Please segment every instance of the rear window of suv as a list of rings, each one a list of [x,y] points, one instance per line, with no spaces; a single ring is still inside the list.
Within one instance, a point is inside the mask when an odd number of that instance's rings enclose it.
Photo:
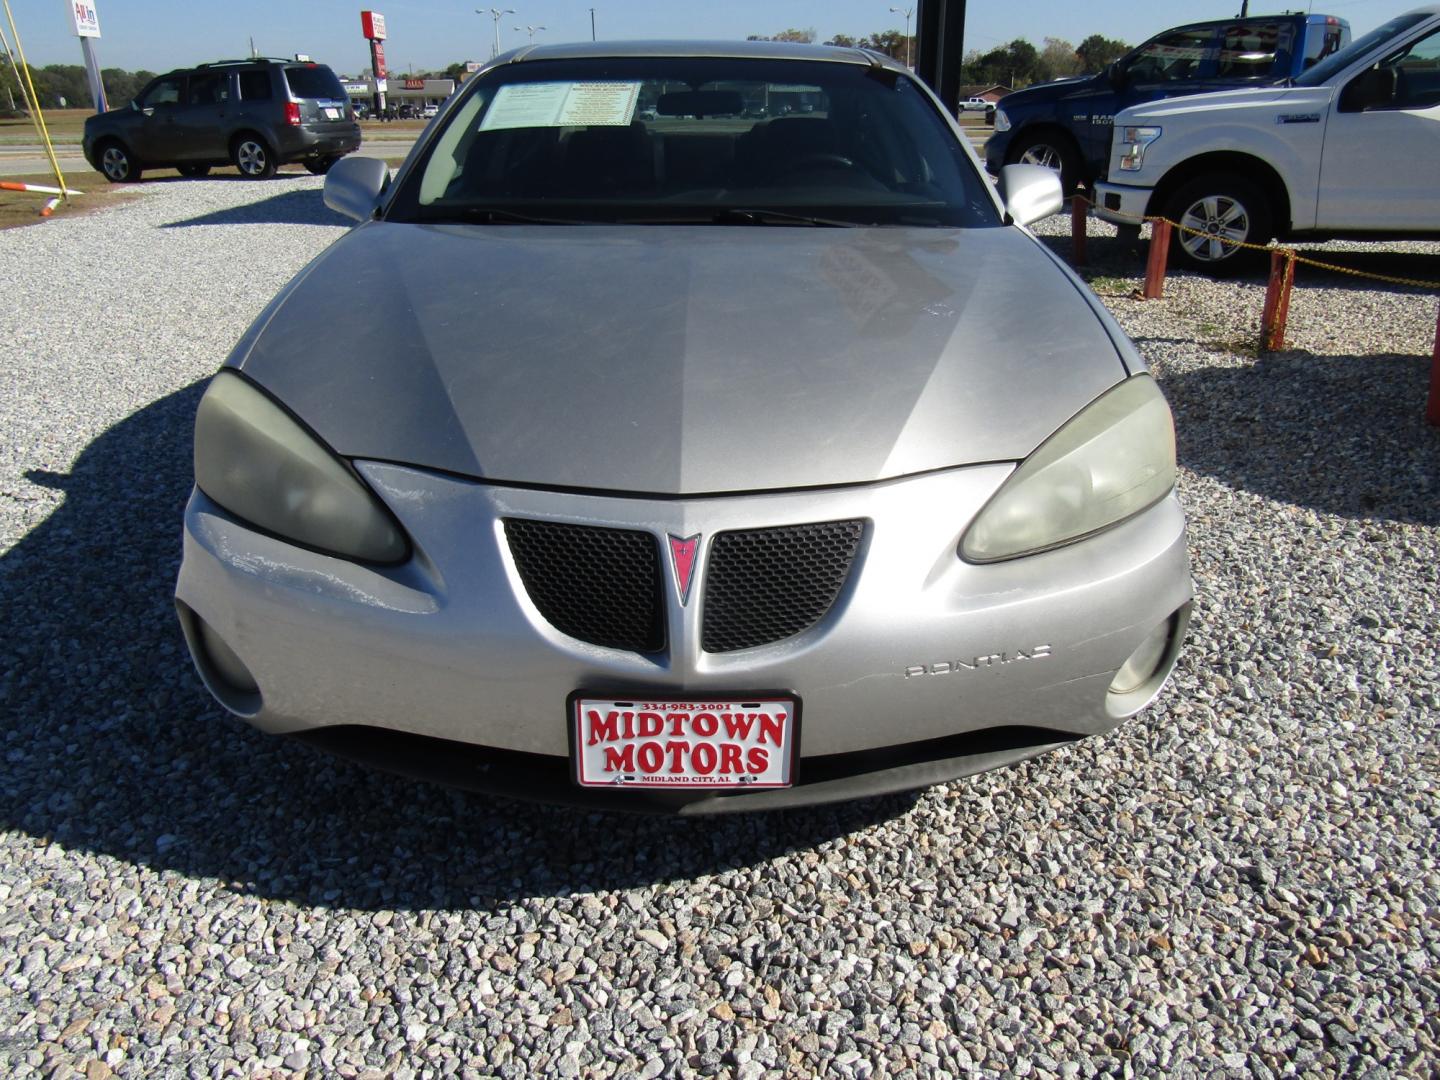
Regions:
[[[284,71],[293,99],[308,99],[347,100],[347,96],[338,79],[330,68],[324,65],[307,64],[286,67]]]

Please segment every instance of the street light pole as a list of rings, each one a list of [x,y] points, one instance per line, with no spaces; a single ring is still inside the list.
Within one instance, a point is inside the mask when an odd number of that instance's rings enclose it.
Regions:
[[[517,26],[512,28],[517,32],[523,30],[527,31],[530,43],[533,44],[533,37],[536,32],[548,29],[543,26],[532,26],[528,25],[524,27]]]
[[[907,68],[911,66],[911,48],[910,21],[914,13],[914,6],[904,9],[896,7],[890,7],[889,12],[903,14],[905,21],[905,61]]]
[[[595,13],[596,9],[594,7],[590,7],[589,9],[592,27],[592,42],[596,41],[595,18]]]
[[[514,9],[475,9],[476,14],[490,14],[494,21],[494,40],[492,52],[492,60],[500,54],[500,37],[499,24],[504,15],[516,13]]]

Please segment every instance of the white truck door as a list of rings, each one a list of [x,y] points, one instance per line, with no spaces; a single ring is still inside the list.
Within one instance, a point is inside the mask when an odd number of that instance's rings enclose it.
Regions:
[[[1326,129],[1320,177],[1317,228],[1396,230],[1440,229],[1440,29],[1407,44],[1375,66],[1353,77],[1333,99]]]

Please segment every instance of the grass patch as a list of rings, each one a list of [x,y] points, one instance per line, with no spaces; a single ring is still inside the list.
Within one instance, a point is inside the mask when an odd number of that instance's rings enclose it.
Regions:
[[[109,184],[98,171],[66,172],[66,185],[85,192],[60,203],[50,219],[39,217],[39,211],[52,196],[43,194],[0,190],[0,229],[39,224],[56,218],[78,216],[133,199],[138,189],[153,181],[181,183],[198,182],[181,177],[175,169],[145,170],[139,184]],[[52,173],[0,176],[0,180],[57,186]],[[212,179],[264,185],[264,181],[252,181],[242,177],[234,167],[216,167],[208,176]],[[278,172],[281,177],[308,176],[308,172],[299,163],[281,166]],[[404,158],[387,158],[386,163],[394,173]]]
[[[52,218],[76,216],[125,201],[129,198],[128,185],[109,185],[99,174],[89,173],[79,177],[68,173],[66,177],[67,186],[80,188],[85,194],[73,196],[56,207]],[[49,219],[40,217],[40,210],[52,196],[44,194],[0,190],[0,229],[41,223]],[[53,187],[57,186],[53,174],[45,173],[0,178],[8,182],[35,183]]]
[[[94,114],[91,108],[77,109],[44,109],[42,114],[52,141],[57,144],[79,144],[83,134],[84,119]],[[29,118],[23,115],[17,118],[0,119],[0,145],[33,144],[39,142],[39,135]]]
[[[1117,297],[1130,295],[1136,288],[1136,278],[1099,274],[1086,274],[1081,267],[1081,275],[1088,285],[1097,295]]]

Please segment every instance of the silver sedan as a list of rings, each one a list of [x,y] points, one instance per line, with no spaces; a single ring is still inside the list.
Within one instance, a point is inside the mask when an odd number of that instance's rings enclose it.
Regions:
[[[238,344],[200,402],[176,607],[200,676],[223,706],[252,723],[382,767],[510,796],[693,814],[814,803],[924,786],[1023,759],[1113,727],[1158,695],[1179,652],[1192,599],[1169,408],[1139,355],[1085,287],[1024,227],[1061,206],[1053,173],[1014,165],[991,187],[954,121],[905,68],[856,49],[765,44],[604,45],[532,47],[496,60],[448,103],[392,181],[382,162],[348,158],[329,173],[325,201],[362,222],[283,289]]]

